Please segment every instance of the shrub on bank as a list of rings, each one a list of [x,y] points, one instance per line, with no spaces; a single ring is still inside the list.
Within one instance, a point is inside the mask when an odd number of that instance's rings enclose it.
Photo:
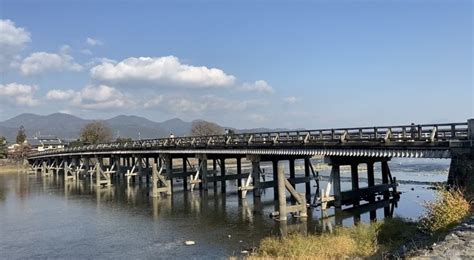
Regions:
[[[420,219],[420,227],[426,232],[431,234],[440,233],[447,231],[454,226],[459,223],[470,214],[470,204],[461,190],[457,189],[448,189],[443,187],[437,188],[437,199],[432,202],[426,202],[424,205],[426,212],[425,216]]]
[[[274,237],[266,238],[262,240],[258,249],[250,258],[273,258],[324,259],[333,258],[360,257],[364,258],[376,255],[380,255],[395,248],[405,241],[415,233],[417,229],[415,224],[398,218],[394,218],[369,224],[359,224],[352,227],[337,227],[333,233],[325,233],[317,235],[292,234],[282,238]]]

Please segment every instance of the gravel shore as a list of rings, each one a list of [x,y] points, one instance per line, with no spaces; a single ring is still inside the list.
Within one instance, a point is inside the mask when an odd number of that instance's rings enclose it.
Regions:
[[[474,259],[474,214],[452,230],[440,241],[427,248],[415,251],[411,259],[425,259],[429,258],[442,259]]]

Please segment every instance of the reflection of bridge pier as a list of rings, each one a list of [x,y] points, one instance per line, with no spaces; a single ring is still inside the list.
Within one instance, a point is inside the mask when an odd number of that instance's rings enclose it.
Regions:
[[[42,169],[44,176],[55,170],[58,175],[62,175],[65,183],[76,180],[88,173],[91,185],[110,187],[114,181],[125,180],[129,185],[126,191],[132,193],[137,184],[145,183],[149,188],[149,196],[154,197],[171,194],[178,191],[181,181],[184,193],[198,188],[204,197],[212,186],[215,192],[229,194],[229,182],[237,182],[237,192],[240,199],[246,199],[247,193],[251,191],[255,202],[267,188],[273,188],[273,197],[277,206],[274,214],[281,221],[286,221],[289,214],[299,217],[306,217],[308,204],[312,194],[316,194],[315,204],[320,204],[324,209],[331,205],[340,208],[345,205],[351,205],[358,209],[361,200],[374,203],[377,195],[383,196],[385,200],[396,196],[396,179],[392,177],[388,165],[389,160],[394,157],[427,158],[453,158],[450,173],[450,183],[467,186],[472,183],[474,164],[473,146],[474,134],[474,120],[470,120],[466,123],[459,123],[428,125],[408,125],[396,126],[308,130],[207,136],[201,136],[139,140],[123,143],[100,144],[38,153],[30,156],[29,161],[34,172]],[[312,156],[324,156],[332,168],[329,185],[321,192],[317,184],[316,191],[311,190],[311,180],[319,183],[310,161]],[[342,192],[340,182],[340,169],[343,165],[351,168],[351,189]],[[359,183],[359,164],[366,164],[367,170],[368,187],[361,187]],[[382,183],[375,183],[374,164],[380,164]],[[262,168],[262,164],[271,164],[272,172],[268,179]],[[304,184],[304,193],[297,192],[298,184]],[[303,165],[303,171],[296,171],[296,165]]]

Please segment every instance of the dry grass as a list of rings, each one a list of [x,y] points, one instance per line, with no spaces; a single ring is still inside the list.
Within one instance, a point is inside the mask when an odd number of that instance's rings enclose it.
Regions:
[[[426,211],[426,215],[419,220],[420,226],[425,232],[432,234],[445,232],[460,222],[470,214],[470,204],[461,190],[457,189],[448,189],[443,187],[437,188],[437,199],[432,202],[427,202],[423,205]]]
[[[250,259],[260,258],[309,259],[328,259],[354,257],[366,258],[376,256],[380,256],[398,246],[415,233],[417,229],[415,224],[401,219],[396,218],[369,224],[361,224],[348,228],[339,227],[332,233],[327,233],[316,235],[311,235],[293,234],[283,238],[271,237],[262,240],[259,247]]]
[[[0,174],[7,174],[18,173],[18,169],[16,165],[2,165],[4,166],[0,166]],[[22,169],[21,166],[20,169]]]

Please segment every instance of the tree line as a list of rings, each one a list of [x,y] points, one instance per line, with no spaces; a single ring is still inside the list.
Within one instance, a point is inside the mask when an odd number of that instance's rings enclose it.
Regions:
[[[84,126],[80,132],[80,136],[77,140],[70,142],[69,146],[74,147],[91,144],[105,143],[115,141],[115,142],[124,143],[132,141],[132,138],[128,137],[118,137],[114,139],[113,131],[104,121],[94,121]],[[215,123],[204,121],[195,121],[192,125],[190,133],[191,136],[196,136],[219,135],[224,134],[224,129]],[[25,157],[31,149],[28,143],[26,142],[27,136],[25,128],[22,125],[17,132],[16,141],[17,145],[11,155],[19,159]],[[0,136],[0,159],[7,158],[8,154],[6,137]],[[170,137],[174,137],[174,133],[170,133]]]

